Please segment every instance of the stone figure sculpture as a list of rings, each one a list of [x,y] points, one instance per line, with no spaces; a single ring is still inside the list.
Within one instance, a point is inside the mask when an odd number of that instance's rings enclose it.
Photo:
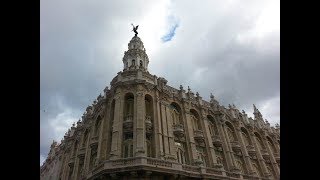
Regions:
[[[133,26],[133,30],[131,31],[134,31],[135,35],[136,37],[138,33],[137,30],[139,25],[135,26],[132,24],[131,25]]]

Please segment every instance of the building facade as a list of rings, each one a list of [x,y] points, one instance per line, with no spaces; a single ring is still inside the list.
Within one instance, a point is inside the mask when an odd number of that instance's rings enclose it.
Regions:
[[[48,157],[40,169],[40,179],[45,180],[69,180],[122,179],[237,179],[280,179],[280,126],[272,127],[263,118],[258,109],[254,105],[254,118],[249,118],[244,111],[240,112],[234,105],[230,105],[226,108],[219,103],[211,93],[210,102],[203,100],[199,93],[194,94],[189,87],[186,91],[181,85],[178,89],[169,86],[166,79],[148,73],[149,60],[142,41],[136,34],[128,44],[128,50],[124,52],[123,62],[124,68],[110,83],[111,88],[105,87],[103,95],[99,95],[92,105],[87,108],[81,119],[68,130],[60,144],[53,142]]]

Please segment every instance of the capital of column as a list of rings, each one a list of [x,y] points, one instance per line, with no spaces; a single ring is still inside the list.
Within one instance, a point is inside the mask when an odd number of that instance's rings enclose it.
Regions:
[[[136,95],[139,97],[141,97],[145,94],[141,91],[137,92],[136,91]]]

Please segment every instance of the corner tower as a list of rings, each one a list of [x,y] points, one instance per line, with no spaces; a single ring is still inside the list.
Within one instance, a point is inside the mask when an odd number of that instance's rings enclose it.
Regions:
[[[124,53],[123,62],[124,66],[123,71],[134,69],[141,69],[145,71],[149,70],[148,69],[148,66],[149,60],[144,47],[143,43],[140,38],[136,35],[135,35],[128,44],[128,51],[125,51]]]

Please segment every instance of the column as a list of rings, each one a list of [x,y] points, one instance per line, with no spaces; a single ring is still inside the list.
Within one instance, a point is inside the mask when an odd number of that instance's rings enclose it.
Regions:
[[[92,133],[92,129],[91,131],[89,131],[88,135],[88,139],[86,144],[85,146],[86,150],[84,162],[84,170],[85,174],[87,174],[89,170],[89,166],[91,154],[90,142],[90,138]]]
[[[106,119],[105,121],[106,117],[105,110],[103,109],[105,109],[103,106],[102,111],[104,111],[100,114],[101,116],[101,118],[100,131],[98,135],[99,139],[98,137],[98,142],[97,157],[97,161],[99,165],[102,160],[105,160],[105,156],[104,156],[106,151],[105,144],[107,143],[105,138],[106,130],[108,128],[103,127],[105,126]],[[104,145],[103,149],[102,146],[102,145]]]
[[[222,143],[223,147],[223,151],[225,155],[226,161],[227,167],[228,165],[227,169],[230,170],[234,167],[234,163],[231,157],[231,153],[232,153],[229,146],[228,145],[229,140],[226,133],[225,134],[224,127],[224,123],[219,120],[217,124],[218,129],[219,133],[221,136]]]
[[[134,138],[133,141],[136,145],[136,149],[134,144],[135,153],[136,158],[137,157],[146,156],[146,151],[145,147],[146,142],[145,129],[145,105],[144,94],[141,90],[140,92],[137,92],[136,95],[134,107],[134,116],[137,118],[134,118],[134,126],[135,130],[133,133]]]
[[[99,139],[99,147],[100,147],[98,151],[98,158],[102,161],[106,160],[107,156],[107,143],[109,136],[109,125],[110,119],[111,103],[108,103],[107,108],[104,108],[105,112],[104,113],[104,118],[102,120],[101,128],[100,132],[101,131]]]
[[[155,134],[156,154],[156,157],[160,159],[164,159],[163,142],[162,135],[163,137],[162,129],[161,112],[161,106],[160,101],[158,96],[156,96],[156,98],[154,102],[154,107],[155,118],[154,122],[155,122],[154,128]]]
[[[172,117],[171,117],[169,105],[167,105],[166,108],[167,125],[169,144],[169,150],[170,158],[171,160],[175,160],[174,156],[175,157],[176,156],[175,145],[174,140],[173,129],[172,125],[173,127]]]
[[[194,162],[197,158],[197,153],[196,146],[193,133],[194,133],[193,131],[193,127],[191,117],[190,111],[186,111],[185,114],[186,116],[187,130],[186,130],[189,135],[189,140],[191,152],[191,156],[192,158],[190,163]]]
[[[123,115],[123,104],[124,98],[121,92],[119,91],[118,91],[115,96],[115,104],[114,119],[112,131],[112,141],[111,146],[110,159],[112,160],[116,159],[121,158],[122,134]]]
[[[204,130],[203,133],[205,137],[206,144],[206,148],[208,153],[209,159],[209,163],[211,167],[214,167],[217,163],[216,155],[215,152],[214,147],[212,142],[212,138],[210,133],[208,119],[205,117],[203,117],[204,128],[202,129]]]
[[[235,132],[241,146],[241,149],[243,153],[244,158],[248,172],[248,174],[253,174],[253,169],[249,154],[248,153],[245,142],[242,135],[241,129],[238,127],[237,127]]]
[[[78,149],[77,147],[75,155],[75,159],[73,171],[72,177],[74,177],[72,179],[76,180],[77,179],[77,175],[79,160],[78,156],[77,158],[78,153]]]
[[[257,139],[256,141],[256,137],[254,133],[250,133],[251,139],[253,139],[253,144],[256,150],[258,160],[258,164],[259,163],[262,170],[262,174],[263,172],[264,176],[268,176],[269,174],[267,173],[268,171],[264,160],[261,153],[260,149],[257,144],[258,144]]]
[[[167,103],[163,101],[160,101],[161,117],[161,121],[162,131],[163,135],[162,133],[163,143],[164,153],[165,159],[169,156],[170,156],[169,146],[168,133],[167,125],[166,110]]]
[[[280,171],[277,163],[272,150],[268,143],[266,142],[268,141],[266,137],[263,137],[263,138],[266,143],[265,142],[267,150],[270,156],[271,163],[274,171],[275,171],[276,177],[280,177]]]

